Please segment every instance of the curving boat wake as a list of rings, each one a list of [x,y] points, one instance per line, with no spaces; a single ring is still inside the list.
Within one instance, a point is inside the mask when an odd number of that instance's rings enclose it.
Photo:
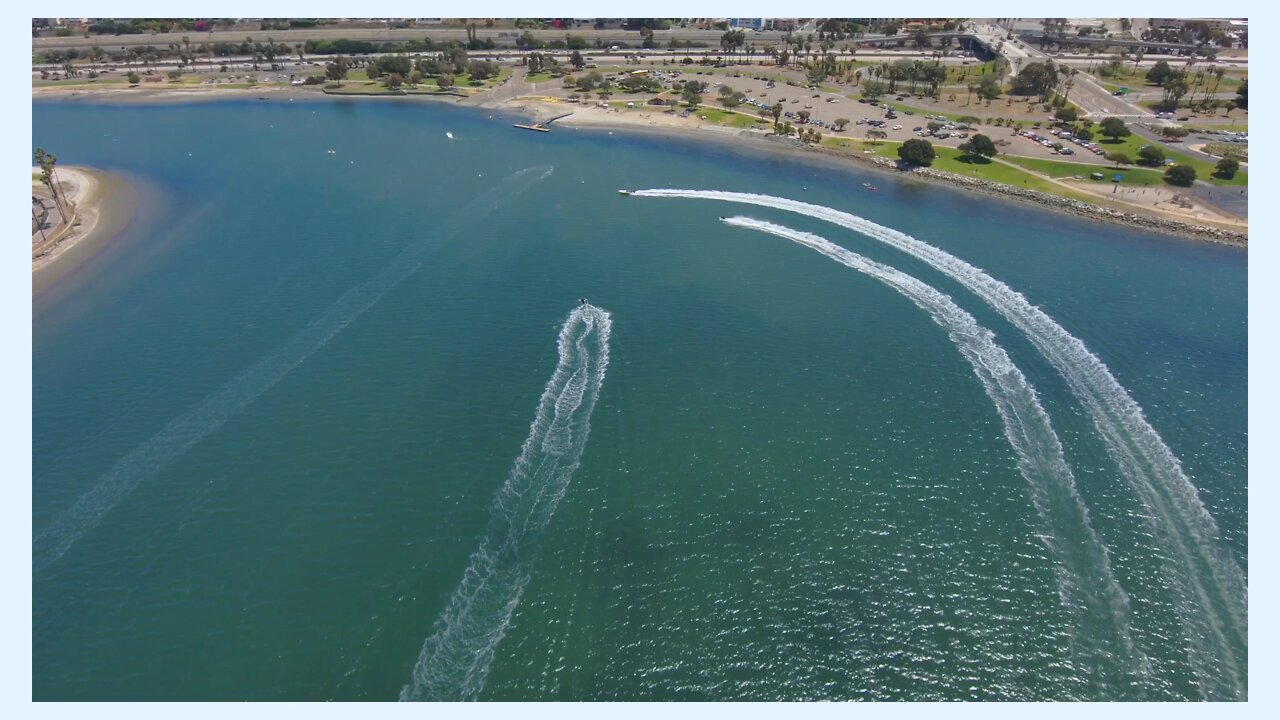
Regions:
[[[498,491],[491,512],[489,526],[454,595],[425,642],[409,683],[401,692],[400,701],[474,699],[483,688],[492,660],[532,572],[538,544],[579,464],[589,435],[589,423],[608,365],[611,318],[608,312],[584,302],[570,313],[558,336],[559,362],[542,395],[529,435],[506,481]]]
[[[1189,662],[1206,699],[1247,699],[1248,591],[1245,575],[1220,540],[1218,529],[1176,456],[1147,420],[1141,408],[1095,354],[1048,315],[1016,291],[979,268],[936,247],[895,230],[842,211],[778,197],[747,193],[671,189],[633,190],[632,196],[706,199],[754,205],[788,211],[830,222],[899,249],[959,282],[1016,326],[1060,373],[1091,418],[1108,451],[1143,509],[1156,543],[1167,553],[1162,575],[1173,591]]]
[[[323,314],[294,334],[288,341],[242,372],[118,461],[98,482],[33,539],[33,569],[40,569],[58,561],[76,541],[99,525],[103,517],[144,480],[169,465],[280,381],[288,374],[420,268],[429,255],[444,241],[466,229],[476,216],[489,213],[552,173],[550,165],[522,169],[472,201],[431,235],[436,242],[412,242],[375,277],[352,288],[332,304]]]
[[[1076,490],[1074,476],[1064,458],[1062,446],[1032,386],[994,338],[994,334],[942,292],[912,276],[852,252],[816,235],[748,217],[722,218],[729,225],[766,232],[797,243],[879,281],[905,296],[944,329],[975,373],[1002,420],[1005,435],[1015,452],[1019,469],[1029,486],[1031,499],[1047,534],[1040,536],[1055,556],[1059,595],[1075,624],[1073,655],[1099,686],[1112,687],[1110,675],[1117,663],[1130,678],[1145,677],[1150,671],[1148,659],[1134,647],[1130,635],[1130,610],[1127,596],[1113,575],[1106,548],[1090,524],[1088,512]]]

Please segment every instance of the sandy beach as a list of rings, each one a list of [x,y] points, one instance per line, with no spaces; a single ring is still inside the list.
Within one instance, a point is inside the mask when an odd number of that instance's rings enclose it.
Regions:
[[[66,217],[62,218],[52,203],[47,188],[35,177],[40,170],[33,167],[32,194],[51,207],[51,219],[46,223],[43,234],[33,230],[32,249],[32,272],[37,275],[68,255],[85,255],[108,240],[122,229],[132,216],[136,203],[136,195],[124,180],[115,175],[87,167],[69,166],[55,168],[59,188],[66,210]]]
[[[1080,183],[1050,180],[1055,184],[1090,197],[1088,203],[1003,184],[978,180],[930,168],[902,171],[886,158],[861,155],[828,147],[808,145],[756,131],[710,125],[661,111],[625,111],[527,98],[488,104],[482,106],[518,112],[543,122],[572,110],[573,114],[555,120],[553,127],[625,132],[642,132],[763,149],[847,167],[851,161],[862,167],[922,182],[944,183],[964,190],[1018,202],[1035,204],[1045,209],[1094,218],[1112,223],[1228,245],[1247,247],[1247,223],[1196,205],[1180,206],[1180,194],[1170,188],[1153,188],[1145,191],[1133,190],[1114,194]]]

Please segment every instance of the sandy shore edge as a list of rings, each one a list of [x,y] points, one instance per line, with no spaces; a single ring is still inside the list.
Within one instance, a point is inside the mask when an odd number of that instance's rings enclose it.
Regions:
[[[670,116],[659,118],[659,114],[621,113],[587,110],[557,120],[554,124],[583,129],[627,132],[726,143],[736,147],[747,147],[783,153],[810,161],[819,160],[830,166],[848,168],[854,162],[861,169],[875,170],[903,179],[926,183],[941,184],[990,197],[1146,231],[1243,248],[1248,246],[1248,231],[1199,224],[1146,213],[1133,212],[927,168],[903,169],[887,158],[854,154],[826,147],[804,145],[797,140],[731,128],[685,124]],[[565,113],[563,106],[549,107],[521,103],[491,106],[497,109],[525,113],[540,121]]]
[[[830,165],[874,170],[917,182],[939,184],[990,197],[1156,233],[1244,248],[1248,245],[1248,229],[1231,229],[1143,212],[1134,212],[926,168],[903,170],[886,158],[859,155],[830,148],[803,145],[797,141],[739,129],[704,125],[660,112],[614,112],[563,103],[547,103],[533,97],[518,97],[511,101],[482,98],[461,99],[424,96],[391,96],[329,95],[310,90],[287,88],[263,88],[254,90],[201,89],[191,90],[147,90],[125,94],[115,90],[74,91],[48,90],[33,93],[33,100],[73,100],[128,104],[174,103],[247,99],[381,101],[404,102],[444,102],[491,110],[540,122],[569,113],[554,124],[589,130],[606,130],[718,142],[740,149],[786,153],[797,160],[818,161]]]
[[[32,273],[37,273],[51,266],[74,248],[96,244],[107,240],[125,225],[134,211],[133,195],[122,178],[100,170],[83,166],[56,167],[60,191],[68,204],[71,226],[61,230],[47,242],[33,242]],[[56,228],[50,228],[45,232],[52,235]],[[33,182],[33,188],[42,187]]]

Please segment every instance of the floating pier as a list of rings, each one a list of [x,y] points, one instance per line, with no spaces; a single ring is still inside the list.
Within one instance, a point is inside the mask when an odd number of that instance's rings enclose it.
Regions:
[[[550,132],[549,125],[557,120],[567,117],[574,113],[566,113],[552,118],[543,122],[538,122],[531,124],[514,124],[513,127],[524,129],[545,132]]]

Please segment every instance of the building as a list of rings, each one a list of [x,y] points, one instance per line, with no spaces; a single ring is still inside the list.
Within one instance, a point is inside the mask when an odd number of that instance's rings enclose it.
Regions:
[[[762,18],[729,18],[729,27],[736,29],[747,29],[755,31],[761,31],[765,29],[766,25],[766,19]]]

